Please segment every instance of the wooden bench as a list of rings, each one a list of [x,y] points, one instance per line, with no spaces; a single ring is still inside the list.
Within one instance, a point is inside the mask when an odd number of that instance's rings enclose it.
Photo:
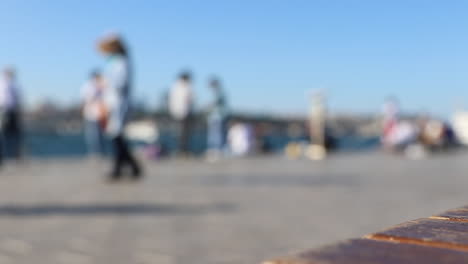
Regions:
[[[379,263],[386,264],[420,264],[455,264],[468,263],[468,206],[461,208],[450,210],[439,215],[407,222],[379,232],[357,239],[353,239],[329,246],[301,253],[264,262],[264,264],[371,264]]]

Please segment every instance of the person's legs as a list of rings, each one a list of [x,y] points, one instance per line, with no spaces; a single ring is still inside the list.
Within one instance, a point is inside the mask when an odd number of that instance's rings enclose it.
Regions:
[[[88,120],[85,124],[85,136],[89,155],[90,154],[98,154],[102,156],[105,156],[106,152],[105,147],[105,137],[104,132],[100,125],[98,121],[94,121]]]
[[[185,117],[185,118],[181,120],[181,128],[179,144],[180,144],[180,152],[183,154],[188,154],[188,150],[189,132],[189,117]]]
[[[19,127],[15,134],[15,139],[13,145],[14,143],[13,149],[14,147],[13,155],[16,160],[20,161],[22,157],[22,138],[23,136]]]
[[[20,160],[20,144],[19,135],[16,131],[12,131],[14,132],[11,132],[8,138],[9,143],[10,147],[9,148],[10,154],[13,159]]]
[[[113,168],[110,176],[112,180],[113,179],[117,179],[121,177],[122,175],[122,170],[125,160],[122,139],[119,135],[118,137],[112,138],[113,152]]]
[[[85,135],[87,146],[88,154],[95,154],[97,151],[97,134],[98,132],[96,126],[96,121],[86,120],[85,123]]]
[[[208,146],[209,150],[214,151],[219,151],[220,153],[222,146],[222,121],[218,119],[213,119],[215,120],[209,120],[208,123]]]
[[[18,113],[14,111],[10,111],[6,113],[6,118],[3,130],[4,145],[4,149],[7,156],[19,160],[20,158],[20,130],[19,126]]]
[[[20,116],[18,111],[14,111],[12,112],[11,123],[11,147],[12,149],[11,153],[13,158],[17,160],[20,160],[21,156],[21,135]]]
[[[106,156],[106,146],[105,137],[105,133],[99,122],[96,123],[97,139],[97,145],[99,153],[102,157]]]
[[[3,129],[1,130],[0,131],[0,166],[2,166],[4,162],[5,152],[5,134]]]
[[[134,157],[131,151],[127,141],[124,138],[123,141],[123,147],[125,160],[128,165],[130,165],[132,172],[132,176],[136,178],[140,177],[141,175],[141,171],[140,167],[138,163]]]
[[[222,149],[222,120],[218,119],[210,119],[212,120],[208,120],[207,127],[208,125],[207,132],[207,144],[208,146],[206,154],[207,161],[212,162],[219,160],[223,154]]]
[[[119,175],[116,177],[120,177],[122,173],[123,166],[128,165],[131,167],[132,173],[133,178],[139,178],[141,175],[141,170],[139,164],[133,156],[130,150],[127,142],[124,137],[121,135],[113,139],[114,145],[117,150],[118,150],[118,154],[115,158],[114,162],[114,171],[113,175]]]
[[[185,127],[184,132],[185,130],[184,141],[184,150],[185,154],[190,154],[192,153],[191,148],[191,139],[193,130],[194,120],[194,116],[191,114],[189,114],[186,118],[184,122],[185,122],[184,127]]]
[[[221,149],[223,153],[226,151],[227,141],[227,137],[228,125],[229,119],[227,118],[223,118],[221,124]]]

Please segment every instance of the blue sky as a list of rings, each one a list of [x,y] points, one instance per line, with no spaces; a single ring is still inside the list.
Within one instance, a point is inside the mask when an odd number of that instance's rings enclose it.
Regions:
[[[215,74],[221,77],[230,97],[232,107],[236,109],[297,113],[307,110],[309,90],[327,89],[330,99],[330,107],[337,112],[349,111],[366,112],[377,111],[386,95],[396,95],[408,111],[429,111],[444,116],[452,111],[455,103],[468,106],[468,1],[393,0],[389,1],[344,0],[302,1],[248,0],[126,1],[73,1],[5,0],[1,2],[0,29],[0,65],[14,64],[17,68],[29,103],[47,96],[63,102],[78,100],[79,89],[90,69],[101,66],[103,60],[94,49],[96,39],[109,31],[120,31],[131,45],[136,68],[135,98],[143,98],[150,104],[156,103],[160,94],[171,84],[180,70],[191,69],[195,75],[195,87],[200,107],[209,97],[206,83],[209,76]]]

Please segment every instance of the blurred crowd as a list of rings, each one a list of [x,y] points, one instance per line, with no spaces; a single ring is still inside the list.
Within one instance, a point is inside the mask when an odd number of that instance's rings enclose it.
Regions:
[[[438,152],[453,149],[459,145],[456,134],[449,123],[437,118],[432,117],[427,114],[422,114],[412,118],[403,118],[400,114],[400,107],[398,101],[394,98],[388,98],[383,106],[382,113],[382,134],[381,139],[383,148],[388,151],[396,153],[403,153],[412,158],[421,158],[432,152]]]
[[[129,123],[132,106],[133,74],[132,60],[127,45],[120,35],[110,34],[98,40],[97,49],[105,59],[102,68],[92,70],[81,89],[82,107],[84,133],[89,154],[93,156],[112,157],[108,179],[114,181],[128,175],[133,179],[140,179],[144,173],[138,157],[132,151],[130,142],[140,138],[145,144],[142,148],[147,158],[156,159],[168,156],[176,156],[185,158],[194,156],[192,144],[197,125],[202,121],[206,131],[204,158],[211,163],[227,157],[240,157],[258,153],[272,153],[274,147],[270,139],[272,129],[269,123],[258,123],[254,126],[245,120],[237,119],[231,115],[226,92],[219,78],[211,76],[206,85],[210,92],[211,98],[209,103],[195,113],[195,97],[193,86],[193,74],[189,71],[182,71],[168,90],[165,106],[176,128],[173,132],[177,142],[175,150],[170,150],[160,139],[160,125],[154,120]],[[451,126],[442,120],[425,115],[421,115],[415,118],[405,118],[401,116],[399,103],[396,99],[390,98],[384,103],[381,116],[382,132],[380,140],[384,150],[394,153],[404,153],[412,157],[422,157],[431,152],[447,150],[458,146],[457,137]],[[305,123],[297,122],[291,123],[287,128],[288,142],[285,142],[284,154],[291,159],[306,157],[315,160],[325,159],[326,155],[338,147],[337,139],[327,124],[327,100],[324,92],[317,92],[312,95],[310,112]],[[0,82],[0,125],[1,131],[0,150],[0,164],[6,155],[20,161],[22,155],[23,136],[21,91],[14,68],[8,67],[3,70]],[[111,142],[112,149],[108,149],[106,142]]]

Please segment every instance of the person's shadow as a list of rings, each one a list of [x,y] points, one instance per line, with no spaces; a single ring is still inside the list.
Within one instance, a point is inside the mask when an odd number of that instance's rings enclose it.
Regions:
[[[228,213],[234,211],[235,207],[233,204],[223,203],[195,205],[187,204],[154,204],[150,203],[112,204],[103,204],[99,203],[93,204],[57,204],[26,205],[10,204],[0,205],[0,217],[40,217],[57,215],[64,216],[82,216],[105,215],[121,216],[128,215],[192,215],[212,213]]]

